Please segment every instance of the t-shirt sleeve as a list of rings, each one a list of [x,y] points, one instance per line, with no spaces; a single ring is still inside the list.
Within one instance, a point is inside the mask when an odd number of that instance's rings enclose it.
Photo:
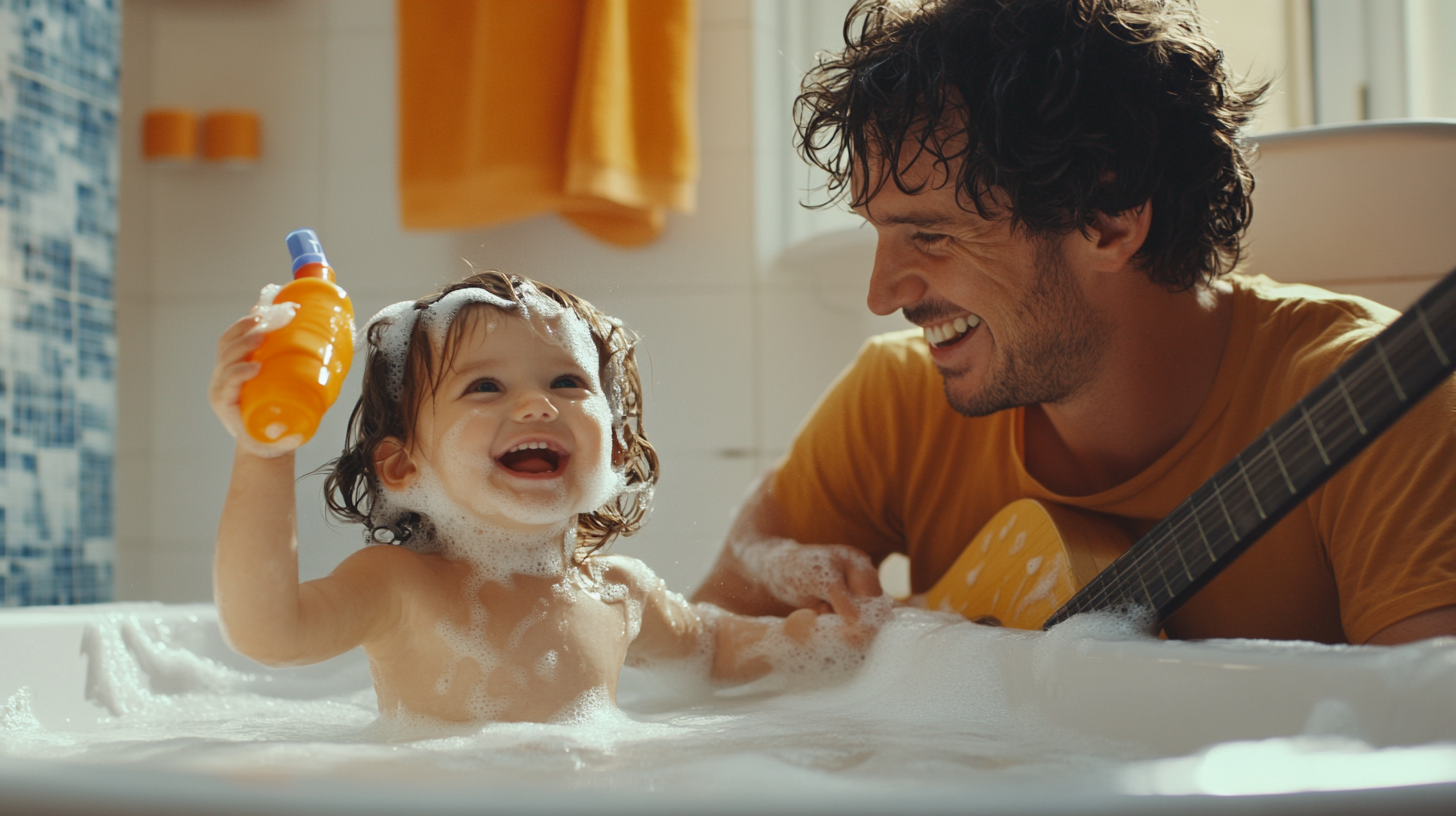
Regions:
[[[889,489],[901,443],[896,434],[907,426],[897,419],[900,399],[911,387],[906,381],[904,353],[885,338],[871,338],[854,361],[829,388],[802,427],[775,475],[774,493],[784,510],[788,536],[803,543],[841,543],[863,549],[876,563],[890,553],[904,551],[904,536],[897,504]]]
[[[1448,379],[1328,482],[1311,508],[1325,543],[1339,593],[1342,622],[1349,642],[1360,644],[1388,626],[1425,611],[1456,604],[1456,464],[1456,382]]]

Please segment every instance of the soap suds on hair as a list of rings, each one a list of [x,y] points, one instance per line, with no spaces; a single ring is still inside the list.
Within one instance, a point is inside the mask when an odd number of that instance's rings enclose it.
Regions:
[[[583,406],[601,430],[596,461],[582,461],[573,453],[572,470],[583,495],[579,502],[566,503],[565,485],[559,482],[545,489],[555,491],[555,500],[514,502],[486,478],[495,462],[454,459],[453,466],[471,469],[480,475],[481,499],[520,522],[545,525],[578,513],[590,513],[618,498],[628,489],[624,470],[612,464],[613,441],[622,437],[623,416],[620,388],[614,373],[609,384],[599,382],[601,367],[596,344],[586,323],[573,311],[558,304],[527,283],[517,290],[519,300],[514,304],[484,289],[472,287],[452,291],[424,309],[415,309],[415,301],[402,301],[379,311],[365,327],[365,337],[376,323],[385,325],[369,354],[382,354],[388,362],[388,393],[397,403],[403,396],[404,372],[416,321],[423,321],[436,359],[441,359],[451,326],[464,308],[477,304],[487,306],[484,326],[487,338],[499,319],[524,319],[540,336],[566,351],[592,382],[594,395]],[[419,552],[441,552],[444,540],[455,539],[458,546],[464,538],[479,534],[483,528],[461,509],[444,500],[437,481],[420,480],[403,494],[381,488],[371,514],[372,526],[391,528],[411,512],[426,517],[405,545]],[[462,447],[450,444],[451,435],[462,432],[463,424],[447,431],[442,450],[455,457],[469,456]]]

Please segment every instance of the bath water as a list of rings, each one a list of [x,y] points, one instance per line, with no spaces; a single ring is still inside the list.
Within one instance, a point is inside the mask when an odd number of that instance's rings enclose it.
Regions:
[[[218,780],[301,784],[320,780],[410,791],[527,791],[545,797],[575,791],[633,791],[666,797],[690,794],[803,802],[806,796],[952,801],[1013,790],[1028,801],[1075,803],[1079,797],[1281,793],[1420,785],[1456,800],[1456,640],[1386,649],[1236,641],[1169,643],[1146,638],[1117,618],[1074,620],[1049,634],[999,630],[924,610],[896,609],[863,664],[853,675],[806,687],[773,675],[748,686],[715,691],[676,682],[667,674],[624,669],[617,707],[587,705],[556,724],[493,724],[442,730],[379,717],[367,665],[359,652],[299,669],[267,669],[232,653],[221,640],[212,607],[117,607],[90,620],[77,646],[86,657],[85,701],[39,703],[54,687],[0,688],[0,778],[7,760],[46,760],[47,767],[112,766]]]

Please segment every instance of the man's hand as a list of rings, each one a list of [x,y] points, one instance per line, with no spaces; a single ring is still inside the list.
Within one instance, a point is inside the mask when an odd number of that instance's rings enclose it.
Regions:
[[[889,611],[890,601],[883,593],[877,571],[866,554],[852,547],[830,544],[800,544],[788,539],[762,539],[757,541],[737,540],[729,543],[747,575],[755,578],[775,600],[794,608],[841,615],[849,624],[877,626]]]
[[[877,571],[865,553],[850,546],[831,544],[801,544],[786,538],[781,509],[771,491],[774,473],[770,472],[759,481],[738,513],[719,561],[693,598],[743,615],[786,615],[798,609],[840,614],[850,626],[877,628],[888,615],[892,604],[881,588]]]

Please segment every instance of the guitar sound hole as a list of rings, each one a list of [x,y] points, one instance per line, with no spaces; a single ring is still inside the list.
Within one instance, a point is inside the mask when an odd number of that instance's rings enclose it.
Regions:
[[[973,623],[987,626],[1002,627],[1003,623],[995,615],[983,615],[972,620]]]

